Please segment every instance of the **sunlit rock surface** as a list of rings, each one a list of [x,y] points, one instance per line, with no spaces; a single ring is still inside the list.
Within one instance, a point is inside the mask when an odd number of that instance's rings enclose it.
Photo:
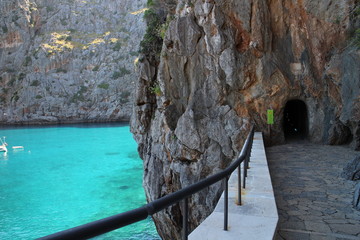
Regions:
[[[120,1],[104,0],[87,0],[83,1],[73,0],[2,0],[0,6],[0,123],[28,123],[83,121],[100,121],[129,120],[132,110],[134,89],[137,76],[134,70],[134,62],[138,55],[139,44],[145,32],[145,24],[143,20],[143,10],[146,5],[146,0],[124,0]]]

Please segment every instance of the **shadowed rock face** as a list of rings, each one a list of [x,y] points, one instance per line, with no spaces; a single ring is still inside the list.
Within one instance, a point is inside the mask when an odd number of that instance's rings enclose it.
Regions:
[[[267,142],[280,143],[285,141],[283,128],[285,104],[290,100],[300,100],[305,103],[307,111],[306,133],[310,141],[339,143],[330,139],[346,128],[345,142],[352,137],[354,147],[359,148],[359,116],[360,66],[359,51],[349,45],[348,35],[359,23],[353,13],[356,1],[284,0],[266,0],[184,1],[180,0],[165,36],[159,65],[153,65],[144,59],[140,67],[140,76],[132,122],[132,131],[139,146],[139,151],[144,161],[144,184],[148,201],[153,200],[184,187],[220,170],[229,164],[238,154],[251,123],[256,123],[257,129],[264,132]],[[194,196],[190,200],[190,224],[193,229],[210,213],[221,190],[217,185]],[[153,217],[163,239],[180,239],[182,208],[174,205]],[[266,109],[274,109],[275,123],[271,127],[271,135],[266,122]],[[156,95],[150,90],[155,82],[162,91]],[[342,125],[334,128],[334,122]]]
[[[346,166],[345,166],[341,175],[343,177],[347,180],[355,181],[360,180],[360,156],[356,156],[355,158],[348,162]]]
[[[135,81],[134,61],[138,54],[139,43],[145,31],[142,10],[146,4],[146,0],[126,0],[122,1],[102,0],[81,1],[65,0],[2,0],[0,6],[0,123],[7,123],[85,121],[96,121],[129,120],[132,110]]]

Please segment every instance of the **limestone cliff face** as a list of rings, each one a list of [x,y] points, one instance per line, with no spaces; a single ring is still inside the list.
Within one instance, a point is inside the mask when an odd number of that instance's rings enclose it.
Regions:
[[[357,15],[359,1],[303,0],[201,0],[185,1],[179,0],[165,36],[159,66],[144,59],[140,66],[140,74],[132,123],[132,131],[139,145],[139,152],[144,161],[144,184],[148,200],[153,200],[184,187],[218,171],[228,165],[238,154],[251,123],[255,124],[258,130],[263,131],[268,142],[284,143],[284,109],[287,102],[293,99],[301,100],[306,104],[308,119],[308,138],[312,141],[339,144],[352,139],[354,148],[360,148],[360,108],[359,51],[351,45],[349,34],[360,25]],[[214,206],[215,200],[222,190],[216,185],[192,197],[190,201],[190,224],[193,228],[202,221]],[[178,206],[173,206],[153,217],[163,239],[180,239],[182,209]],[[274,109],[275,121],[270,132],[266,123],[266,109]]]
[[[143,11],[138,11],[144,8],[146,4],[146,0],[126,0],[122,1],[102,0],[77,1],[71,0],[52,0],[48,1],[40,0],[6,0],[0,2],[0,122],[5,123],[91,121],[129,120],[132,110],[135,82],[134,61],[137,57],[137,51],[146,27],[143,18]]]

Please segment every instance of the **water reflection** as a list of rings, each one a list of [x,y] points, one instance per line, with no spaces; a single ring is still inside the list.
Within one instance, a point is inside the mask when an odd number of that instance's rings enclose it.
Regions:
[[[6,162],[9,158],[8,157],[8,153],[6,152],[2,152],[0,155],[0,160],[4,160]]]

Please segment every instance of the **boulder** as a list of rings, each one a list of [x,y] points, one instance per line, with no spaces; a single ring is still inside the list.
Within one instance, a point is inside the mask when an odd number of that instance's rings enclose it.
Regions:
[[[351,181],[360,180],[360,155],[356,157],[345,166],[347,167],[344,168],[341,176],[348,180],[353,180]]]

